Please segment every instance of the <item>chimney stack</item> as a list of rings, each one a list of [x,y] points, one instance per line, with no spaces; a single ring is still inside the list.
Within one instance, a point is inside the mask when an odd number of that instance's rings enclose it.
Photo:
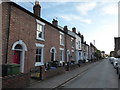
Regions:
[[[68,30],[67,26],[64,26],[64,30],[67,34]]]
[[[40,17],[41,11],[41,7],[39,3],[39,1],[35,1],[35,4],[33,8],[33,11],[36,16]]]
[[[72,32],[76,33],[76,28],[74,26],[72,29]]]
[[[81,35],[81,40],[82,44],[84,41],[84,37],[85,36]]]
[[[80,32],[79,31],[78,34],[80,38],[81,36]]]
[[[53,18],[52,24],[57,27],[58,25],[58,21],[54,19]]]

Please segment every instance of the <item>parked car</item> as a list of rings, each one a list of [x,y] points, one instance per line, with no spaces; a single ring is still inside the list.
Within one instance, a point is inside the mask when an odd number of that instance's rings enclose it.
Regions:
[[[116,58],[114,58],[113,63],[114,68],[116,69],[118,66],[118,59]]]
[[[87,58],[85,62],[88,63],[89,61]]]
[[[115,57],[110,57],[109,59],[111,63],[112,65],[113,63],[113,59],[114,61]]]
[[[118,65],[116,70],[118,71],[118,76],[120,80],[120,58],[118,58]]]

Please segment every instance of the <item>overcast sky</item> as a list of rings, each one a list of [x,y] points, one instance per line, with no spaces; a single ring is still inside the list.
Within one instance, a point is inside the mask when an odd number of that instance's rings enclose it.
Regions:
[[[60,0],[59,0],[52,2],[52,0],[49,0],[49,3],[47,0],[43,0],[47,2],[40,1],[40,4],[42,9],[41,13],[41,17],[50,22],[52,22],[52,19],[57,17],[57,19],[59,23],[60,26],[65,26],[66,24],[71,31],[72,27],[76,27],[77,31],[84,35],[85,39],[85,41],[89,44],[91,41],[93,44],[93,40],[95,40],[95,45],[98,49],[103,50],[107,53],[108,53],[113,50],[114,50],[114,37],[117,37],[118,35],[118,0],[92,0],[92,3],[91,0],[77,0],[75,3],[75,0],[62,0],[59,2]],[[26,2],[25,1],[17,2],[20,5],[30,11],[33,12],[33,2],[34,4],[33,0],[30,0]]]

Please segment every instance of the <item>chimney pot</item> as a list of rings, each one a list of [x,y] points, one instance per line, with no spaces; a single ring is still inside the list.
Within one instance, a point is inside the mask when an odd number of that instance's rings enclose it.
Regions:
[[[76,33],[76,28],[74,26],[72,29],[72,32]]]
[[[58,21],[54,19],[53,18],[52,24],[57,27],[58,25]]]
[[[36,0],[35,5],[39,5],[39,1],[37,1]]]
[[[64,26],[64,30],[67,34],[68,30],[67,26]]]

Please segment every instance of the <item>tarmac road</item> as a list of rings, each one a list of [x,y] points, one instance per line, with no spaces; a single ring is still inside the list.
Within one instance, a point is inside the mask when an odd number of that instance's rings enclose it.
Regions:
[[[103,60],[102,62],[98,63],[99,64],[95,66],[85,72],[81,74],[76,78],[71,81],[66,83],[64,85],[63,84],[61,88],[116,88],[120,87],[120,80],[118,80],[118,74],[117,76],[116,71],[113,67],[113,66],[108,59]]]

